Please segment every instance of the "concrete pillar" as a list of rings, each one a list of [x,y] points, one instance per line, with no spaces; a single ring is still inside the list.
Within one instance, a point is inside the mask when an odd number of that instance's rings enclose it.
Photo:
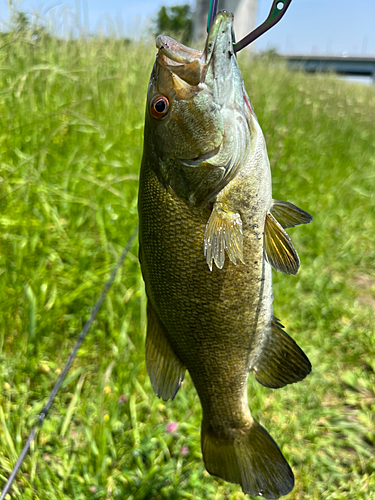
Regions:
[[[257,9],[257,0],[219,0],[218,5],[218,11],[222,10],[226,10],[234,14],[234,28],[237,42],[255,28]],[[194,42],[202,41],[206,36],[207,19],[210,0],[196,0],[195,5],[195,9],[193,31],[193,38]]]

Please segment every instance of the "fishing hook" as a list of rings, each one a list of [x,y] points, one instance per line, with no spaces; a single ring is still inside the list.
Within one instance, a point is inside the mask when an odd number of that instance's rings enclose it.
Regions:
[[[269,14],[266,20],[259,26],[238,42],[233,44],[234,51],[237,52],[241,50],[254,41],[271,28],[281,20],[289,6],[292,0],[274,0],[271,7]],[[217,9],[218,0],[210,0],[209,12],[208,16],[207,31],[209,31],[212,25]]]

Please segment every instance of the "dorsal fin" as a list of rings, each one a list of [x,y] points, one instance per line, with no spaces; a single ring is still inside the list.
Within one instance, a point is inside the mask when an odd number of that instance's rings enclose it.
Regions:
[[[285,273],[295,275],[298,271],[300,263],[298,255],[289,237],[282,227],[268,211],[266,215],[264,234],[264,238],[265,258],[274,269]]]
[[[287,228],[293,227],[300,224],[306,224],[310,223],[314,218],[308,213],[293,204],[289,202],[277,200],[273,200],[273,205],[270,211],[284,229]]]
[[[283,329],[283,327],[277,318],[273,317],[271,324],[271,330],[267,336],[262,346],[261,353],[255,361],[251,369],[257,381],[263,385],[270,388],[281,388],[288,384],[294,383],[304,379],[311,372],[311,366],[310,362],[304,353],[296,343]]]

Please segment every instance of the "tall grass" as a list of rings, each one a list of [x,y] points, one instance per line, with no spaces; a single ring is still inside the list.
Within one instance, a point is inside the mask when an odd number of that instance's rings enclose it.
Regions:
[[[142,149],[143,117],[147,84],[155,53],[155,48],[103,37],[65,41],[50,37],[27,42],[19,37],[7,41],[0,52],[0,324],[0,483],[5,481],[109,273],[137,221],[137,181]],[[331,77],[307,77],[261,59],[242,66],[246,85],[267,140],[273,173],[274,198],[289,200],[316,216],[313,224],[289,231],[303,262],[297,278],[275,274],[275,313],[313,361],[313,373],[305,381],[278,391],[267,390],[249,379],[250,407],[280,445],[296,473],[296,486],[289,499],[375,499],[375,342],[373,318],[375,302],[374,245],[375,89],[348,84]],[[244,499],[239,487],[207,475],[202,464],[199,439],[201,411],[197,396],[189,378],[173,402],[161,403],[152,392],[144,364],[145,297],[134,245],[47,419],[31,454],[27,457],[11,494],[16,499]]]

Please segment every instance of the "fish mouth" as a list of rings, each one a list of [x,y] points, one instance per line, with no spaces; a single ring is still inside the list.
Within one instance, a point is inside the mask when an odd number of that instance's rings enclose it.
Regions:
[[[202,58],[202,51],[196,50],[186,46],[183,44],[166,35],[159,35],[156,40],[156,46],[159,50],[159,55],[163,61],[167,59],[169,64],[175,63],[176,64],[188,64],[194,60]]]
[[[215,74],[218,71],[224,71],[227,64],[228,57],[222,57],[226,53],[230,58],[235,54],[233,48],[234,39],[233,24],[233,14],[225,11],[221,11],[216,15],[206,40],[205,49],[201,51],[188,47],[166,35],[159,35],[156,40],[156,46],[158,49],[158,63],[162,66],[167,69],[190,85],[196,86],[204,82],[209,67],[213,66]]]
[[[233,23],[234,15],[226,11],[221,11],[215,17],[208,35],[207,38],[205,48],[202,54],[202,59],[207,66],[213,61],[215,65],[218,59],[223,59],[222,54],[227,53],[230,59],[235,54],[233,49],[234,37]]]

